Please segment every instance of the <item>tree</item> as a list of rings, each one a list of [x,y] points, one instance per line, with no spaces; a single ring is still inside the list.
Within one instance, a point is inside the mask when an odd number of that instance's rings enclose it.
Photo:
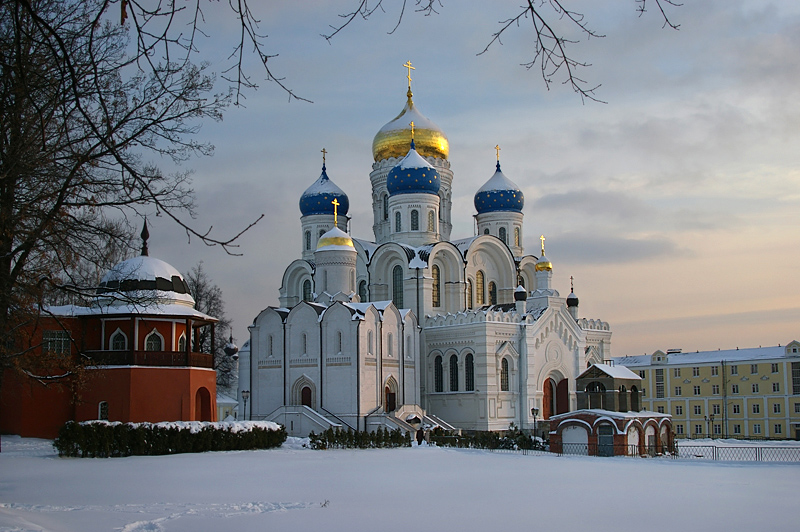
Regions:
[[[213,345],[210,331],[208,327],[200,328],[194,340],[193,351],[213,354],[214,360],[214,367],[217,373],[217,386],[225,391],[230,392],[237,383],[237,368],[236,359],[225,351],[226,344],[233,339],[229,335],[231,331],[231,322],[225,315],[224,301],[221,288],[209,278],[204,269],[202,260],[194,267],[190,271],[186,277],[190,292],[195,301],[195,309],[219,320],[216,325]]]
[[[523,2],[517,15],[499,22],[501,28],[493,34],[484,49],[476,54],[480,56],[496,44],[502,44],[501,37],[511,29],[528,22],[535,38],[530,61],[521,65],[528,69],[538,69],[548,90],[561,73],[561,83],[570,87],[583,101],[587,99],[601,103],[595,92],[601,85],[588,83],[579,72],[592,65],[571,55],[571,47],[582,39],[601,38],[605,36],[591,29],[584,14],[569,8],[570,0],[528,0]],[[339,16],[344,20],[339,24],[331,26],[332,32],[322,35],[328,41],[358,18],[369,19],[377,12],[384,12],[384,0],[357,0],[355,9]],[[673,0],[650,0],[650,4],[655,5],[664,26],[677,30],[680,26],[672,21],[666,9],[683,5]],[[443,8],[441,0],[414,0],[413,11],[428,16],[438,14],[437,9]],[[401,0],[395,27],[388,33],[393,33],[402,22],[410,0]],[[647,12],[648,0],[634,0],[640,16]]]
[[[32,345],[29,333],[49,304],[65,296],[90,298],[97,284],[98,272],[104,272],[119,256],[129,252],[134,226],[128,220],[153,210],[171,219],[206,244],[220,246],[231,254],[238,236],[220,239],[197,229],[183,217],[194,217],[193,198],[188,171],[165,174],[149,158],[163,156],[179,164],[193,156],[211,154],[212,147],[194,139],[201,120],[218,120],[238,88],[255,85],[241,73],[231,78],[230,89],[214,93],[215,80],[204,63],[194,64],[194,37],[200,29],[200,0],[196,0],[194,14],[186,10],[190,3],[154,2],[152,9],[143,2],[123,0],[13,0],[0,3],[0,373],[8,367],[36,374],[42,379],[54,377],[31,358],[38,346]],[[233,8],[244,28],[239,52],[254,22],[245,8]],[[179,25],[182,16],[189,18],[190,27]]]

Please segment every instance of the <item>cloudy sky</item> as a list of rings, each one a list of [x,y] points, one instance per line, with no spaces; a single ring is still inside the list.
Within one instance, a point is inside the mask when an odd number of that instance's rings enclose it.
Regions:
[[[473,235],[473,194],[494,173],[495,145],[500,144],[503,172],[525,191],[525,251],[538,254],[539,234],[545,234],[556,287],[566,296],[573,275],[582,317],[607,320],[613,329],[612,353],[618,356],[678,347],[687,350],[780,345],[800,337],[800,6],[794,1],[689,0],[668,12],[680,30],[664,29],[655,7],[640,17],[633,0],[600,3],[568,0],[603,37],[573,45],[574,56],[592,65],[580,73],[591,84],[601,84],[596,96],[607,103],[584,102],[557,79],[548,92],[538,72],[519,65],[531,59],[532,31],[523,21],[485,54],[478,56],[502,21],[518,14],[520,2],[443,0],[436,16],[409,12],[393,34],[400,3],[391,1],[368,21],[358,20],[328,43],[322,36],[356,1],[251,2],[272,53],[279,54],[269,64],[297,94],[314,102],[290,101],[274,84],[264,83],[219,123],[204,123],[199,137],[216,145],[215,156],[191,161],[198,206],[197,228],[212,226],[219,237],[233,234],[263,213],[266,217],[240,239],[242,256],[234,257],[186,238],[178,228],[152,216],[150,251],[185,272],[202,260],[209,275],[222,289],[239,345],[249,336],[246,328],[262,308],[277,304],[282,272],[301,252],[299,196],[320,174],[322,148],[326,148],[328,174],[349,196],[352,235],[373,240],[370,191],[371,145],[375,133],[403,109],[406,87],[404,63],[412,60],[414,100],[420,110],[448,134],[454,179],[453,238]],[[216,30],[206,49],[213,62],[236,40],[235,27],[221,16],[210,17]]]

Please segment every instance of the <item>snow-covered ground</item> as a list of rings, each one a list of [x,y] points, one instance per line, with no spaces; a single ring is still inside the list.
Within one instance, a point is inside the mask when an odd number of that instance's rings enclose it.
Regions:
[[[58,458],[48,441],[3,436],[0,458],[0,531],[121,531],[125,532],[232,531],[391,531],[582,530],[678,529],[711,531],[746,530],[797,531],[796,503],[800,480],[800,464],[723,462],[659,459],[533,456],[423,446],[403,449],[313,451],[302,448],[300,441],[292,438],[278,450],[103,459]]]

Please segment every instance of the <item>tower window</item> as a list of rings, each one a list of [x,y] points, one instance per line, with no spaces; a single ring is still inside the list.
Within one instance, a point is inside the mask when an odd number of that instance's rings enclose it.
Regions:
[[[368,298],[367,297],[367,285],[366,281],[362,280],[359,284],[359,291],[358,289],[359,297],[361,302],[366,302]]]
[[[457,355],[453,354],[450,358],[449,364],[450,376],[450,391],[458,391],[458,360]]]
[[[435,224],[435,212],[432,210],[428,212],[428,232],[435,232],[436,229]]]
[[[492,305],[496,305],[497,303],[497,290],[496,285],[494,282],[490,282],[489,285],[489,304]]]
[[[303,283],[303,301],[311,301],[312,299],[311,285],[311,281],[307,279]]]
[[[509,367],[508,360],[504,357],[501,362],[501,373],[500,378],[501,376],[501,391],[509,391]]]
[[[311,248],[311,232],[306,230],[305,235],[305,250],[310,250]]]
[[[411,230],[414,231],[418,231],[419,229],[419,212],[415,209],[411,211]]]
[[[515,226],[514,231],[514,245],[517,247],[521,246],[520,245],[520,228]]]
[[[319,232],[318,237],[322,237],[325,233],[325,229],[320,229]]]
[[[441,307],[440,276],[440,269],[436,264],[432,268],[432,277],[433,281],[432,286],[432,307]]]
[[[399,211],[395,213],[395,232],[401,232],[402,228],[401,219],[401,214]]]
[[[473,309],[473,284],[471,279],[467,279],[466,296],[466,309]]]
[[[499,237],[503,242],[507,244],[507,235],[506,228],[504,227],[500,227],[498,233]]]
[[[163,351],[163,341],[161,336],[154,330],[146,337],[145,344],[145,351]]]
[[[487,235],[491,233],[490,232],[488,228],[485,228],[483,234]]]
[[[476,300],[476,305],[480,307],[484,304],[485,287],[484,286],[484,273],[479,270],[476,274],[476,292],[475,296]]]
[[[388,195],[383,195],[382,201],[383,207],[383,218],[384,220],[388,220],[389,216],[388,199]]]
[[[474,361],[472,353],[468,353],[465,358],[465,391],[474,391],[475,388],[474,383]]]
[[[435,381],[434,386],[435,392],[443,392],[443,377],[442,356],[436,356],[434,363],[434,379]]]
[[[125,335],[122,331],[118,330],[114,334],[111,339],[111,349],[115,351],[119,351],[127,349],[127,339]]]
[[[393,273],[392,278],[393,278],[392,289],[392,300],[394,304],[398,309],[403,307],[403,267],[397,264],[393,269]]]

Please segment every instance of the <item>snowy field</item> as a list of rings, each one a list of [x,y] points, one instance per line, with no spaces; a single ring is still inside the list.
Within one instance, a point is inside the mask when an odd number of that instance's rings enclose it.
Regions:
[[[478,531],[629,530],[794,531],[798,529],[796,504],[800,483],[800,464],[748,463],[658,459],[533,456],[426,447],[386,450],[310,451],[291,438],[280,450],[101,459],[58,458],[48,441],[3,436],[0,458],[0,531],[121,531],[125,532],[234,531]]]

